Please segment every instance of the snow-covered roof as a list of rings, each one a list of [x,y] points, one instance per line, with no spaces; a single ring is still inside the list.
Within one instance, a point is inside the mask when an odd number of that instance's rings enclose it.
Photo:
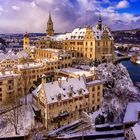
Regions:
[[[56,53],[57,53],[61,50],[57,49],[47,48],[42,50],[45,50],[50,51]]]
[[[70,93],[72,93],[71,95],[72,97],[76,97],[80,96],[80,93],[84,94],[88,94],[89,93],[86,87],[86,85],[84,81],[84,78],[82,77],[78,78],[69,78],[61,79],[61,80],[48,83],[42,84],[41,85],[43,85],[46,97],[47,103],[50,104],[58,101],[58,95],[60,99],[61,97],[61,100],[65,100],[70,98]],[[33,91],[33,94],[37,96],[38,96],[39,90],[41,89],[40,85],[39,87]]]
[[[28,69],[35,68],[39,68],[43,67],[43,64],[41,63],[27,63],[25,64],[21,64],[17,65],[17,68],[20,69]]]
[[[64,68],[60,70],[60,72],[64,72],[65,73],[74,75],[78,76],[79,75],[80,76],[85,75],[87,77],[95,75],[89,71],[87,71],[83,70],[70,67],[68,68]]]
[[[98,27],[98,25],[97,25],[92,28],[93,30],[94,36],[96,40],[101,40],[102,37],[105,31],[106,31],[108,35],[110,40],[113,40],[113,37],[108,27],[102,24],[102,28],[101,31]]]
[[[42,59],[37,59],[36,58],[37,62],[41,62],[45,63],[49,62],[47,63],[55,62],[59,62],[57,60],[46,58],[40,58]]]
[[[75,68],[84,70],[88,71],[87,70],[89,71],[92,67],[88,65],[74,65]]]
[[[124,118],[123,123],[136,122],[138,121],[138,114],[140,111],[140,102],[131,102],[129,103],[128,104],[126,110],[126,112]]]
[[[7,60],[17,61],[19,58],[28,58],[29,56],[29,54],[23,50],[24,51],[21,51],[16,54],[14,52],[10,51],[4,54],[5,53],[0,53],[0,63],[1,63]]]
[[[18,58],[29,58],[29,54],[25,51],[23,50],[17,53]]]
[[[12,71],[3,71],[5,72],[0,71],[0,80],[2,80],[6,78],[15,77],[20,76],[20,74],[16,74]]]
[[[140,125],[139,124],[135,124],[133,128],[132,126],[133,133],[134,133],[137,140],[140,140]]]
[[[4,53],[0,53],[0,63],[4,62],[6,60],[14,60],[12,61],[17,60],[18,60],[18,56],[13,52],[9,52],[5,54]]]
[[[102,81],[100,80],[93,80],[95,81],[91,81],[85,84],[88,86],[100,84],[102,84]]]
[[[87,27],[82,27],[84,28],[75,28],[72,32],[64,34],[61,34],[54,37],[55,40],[84,40],[87,30]],[[93,32],[93,34],[96,40],[101,40],[102,37],[104,32],[106,31],[108,35],[110,40],[113,40],[113,37],[108,27],[107,26],[102,24],[102,28],[101,31],[98,27],[98,25],[97,25],[92,28]]]

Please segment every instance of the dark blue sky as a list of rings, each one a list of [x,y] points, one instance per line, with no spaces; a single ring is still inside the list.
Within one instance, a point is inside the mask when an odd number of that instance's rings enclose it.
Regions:
[[[46,28],[46,24],[48,16],[48,12],[51,11],[52,18],[54,22],[54,28],[56,32],[61,32],[70,31],[74,28],[88,24],[93,26],[97,24],[98,16],[101,12],[103,19],[103,23],[109,26],[112,30],[125,29],[140,28],[140,3],[139,5],[140,0],[0,0],[0,33],[17,32],[26,32],[24,31],[33,32],[45,32]]]

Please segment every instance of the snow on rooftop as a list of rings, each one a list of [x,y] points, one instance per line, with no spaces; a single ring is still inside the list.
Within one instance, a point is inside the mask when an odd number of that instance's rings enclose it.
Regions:
[[[78,78],[70,78],[52,82],[48,83],[45,83],[44,85],[45,93],[47,101],[48,104],[53,103],[58,101],[58,96],[60,96],[61,100],[65,100],[69,98],[69,93],[73,93],[72,94],[73,97],[78,97],[80,93],[80,90],[82,94],[87,94],[89,93],[86,87],[86,85],[84,81],[84,78],[82,77]],[[38,93],[41,88],[40,86],[36,88],[33,92],[33,94],[38,96]]]
[[[138,114],[140,111],[140,102],[131,102],[129,103],[128,104],[126,110],[126,112],[124,118],[123,123],[136,122],[138,121]]]
[[[95,81],[91,81],[85,84],[88,86],[100,84],[104,83],[100,80],[93,80]]]
[[[98,25],[97,25],[92,28],[94,33],[95,39],[97,40],[101,40],[103,35],[104,31],[106,31],[108,35],[110,40],[113,40],[113,36],[112,36],[110,31],[108,27],[102,24],[102,28],[101,31],[98,27]]]
[[[23,50],[24,51],[21,51],[16,54],[14,52],[10,51],[5,54],[4,53],[0,53],[0,63],[4,62],[5,60],[9,60],[16,61],[20,58],[28,58],[29,56],[29,54]]]
[[[27,63],[25,64],[21,64],[17,65],[18,69],[28,69],[35,68],[39,68],[43,67],[43,64],[41,63]]]
[[[20,74],[16,74],[12,71],[3,71],[5,72],[0,71],[0,80],[7,78],[13,77],[20,76]]]
[[[140,125],[139,124],[135,124],[132,128],[133,131],[137,140],[140,140]]]
[[[75,65],[74,67],[78,69],[80,69],[84,70],[89,71],[92,67],[88,65]]]
[[[79,76],[85,75],[87,77],[95,75],[89,71],[87,71],[79,69],[68,67],[70,68],[64,68],[59,71],[64,72],[69,74],[78,75],[76,76],[80,75]]]
[[[54,39],[55,40],[59,41],[64,40],[83,40],[85,37],[87,31],[87,27],[80,28],[79,26],[79,28],[75,28],[72,32],[58,35],[55,36]],[[101,40],[101,39],[103,35],[104,31],[107,31],[107,33],[109,37],[110,40],[113,40],[113,37],[108,27],[107,26],[102,24],[102,29],[101,31],[98,27],[98,25],[97,25],[92,28],[94,35],[95,39],[97,40]]]
[[[59,62],[57,60],[46,58],[42,58],[40,59],[35,59],[39,62],[41,62],[45,63],[50,62],[48,63],[53,62]]]
[[[47,48],[42,50],[46,50],[49,51],[56,53],[60,52],[60,50],[58,49]]]

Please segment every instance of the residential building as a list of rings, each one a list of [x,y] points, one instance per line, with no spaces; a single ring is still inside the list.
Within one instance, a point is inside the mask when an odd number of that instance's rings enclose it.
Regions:
[[[22,78],[20,74],[16,74],[12,71],[9,71],[1,70],[0,75],[0,104],[8,104],[8,103],[13,101],[20,97],[22,97],[24,94],[23,82]]]
[[[139,124],[135,124],[134,126],[126,130],[125,131],[125,138],[128,140],[140,140],[140,125]]]
[[[99,80],[95,80],[90,82],[86,82],[86,80],[84,76],[78,76],[80,77],[72,78],[62,78],[57,80],[59,81],[54,81],[47,83],[43,80],[42,79],[42,84],[41,84],[32,92],[33,94],[33,104],[36,108],[40,109],[42,118],[45,126],[47,130],[51,130],[55,128],[57,128],[70,123],[75,120],[80,119],[81,115],[82,115],[82,111],[90,112],[94,111],[98,108],[99,108],[102,102],[103,89],[103,85],[101,81]],[[41,78],[45,79],[45,75]]]

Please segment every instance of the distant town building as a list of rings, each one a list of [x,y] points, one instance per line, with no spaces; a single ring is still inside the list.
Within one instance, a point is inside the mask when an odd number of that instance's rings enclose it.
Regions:
[[[23,42],[23,47],[25,51],[29,52],[30,50],[30,39],[28,34],[27,31],[24,35]]]

